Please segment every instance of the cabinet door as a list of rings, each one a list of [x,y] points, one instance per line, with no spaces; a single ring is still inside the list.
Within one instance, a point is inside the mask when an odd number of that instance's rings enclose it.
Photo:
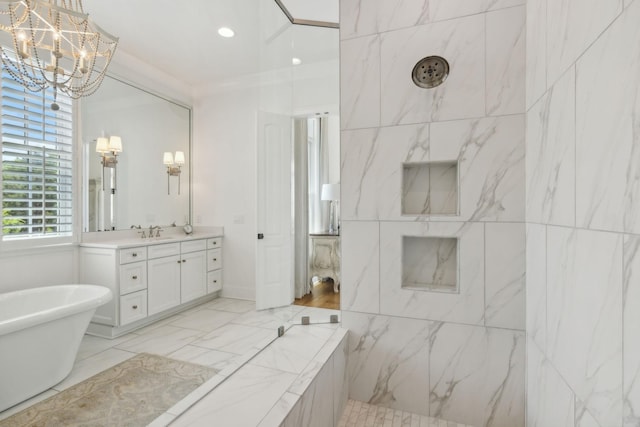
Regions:
[[[148,260],[147,284],[148,298],[148,314],[152,315],[176,306],[180,304],[180,273],[181,259],[179,255]]]
[[[199,297],[206,295],[207,291],[206,277],[207,269],[207,260],[206,251],[201,251],[181,255],[181,302],[184,303]]]

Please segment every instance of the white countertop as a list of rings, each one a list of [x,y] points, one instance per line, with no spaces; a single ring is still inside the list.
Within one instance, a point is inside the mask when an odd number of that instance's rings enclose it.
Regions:
[[[142,238],[138,235],[138,231],[149,231],[145,229],[139,230],[128,230],[90,233],[83,233],[83,240],[80,244],[81,247],[91,247],[98,248],[119,249],[142,246],[156,245],[211,238],[223,237],[224,232],[222,227],[194,227],[194,232],[189,235],[185,234],[181,227],[167,227],[160,232],[160,237]]]

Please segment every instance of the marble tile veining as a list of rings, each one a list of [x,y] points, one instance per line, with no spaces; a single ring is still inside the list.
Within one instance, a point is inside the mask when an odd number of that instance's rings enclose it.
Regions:
[[[472,425],[498,427],[524,426],[524,398],[525,376],[524,356],[525,348],[524,332],[446,323],[440,323],[432,329],[429,367],[430,375],[430,415]]]

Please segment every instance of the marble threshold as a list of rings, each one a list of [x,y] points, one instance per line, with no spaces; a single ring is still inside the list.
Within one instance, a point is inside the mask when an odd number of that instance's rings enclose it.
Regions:
[[[216,375],[156,419],[151,426],[182,425],[209,425],[212,420],[220,421],[222,417],[231,417],[230,422],[220,425],[249,427],[258,424],[262,427],[280,426],[293,406],[313,381],[337,348],[346,345],[347,331],[338,324],[328,322],[332,314],[340,315],[340,311],[292,305],[270,310],[255,311],[255,302],[223,298],[218,298],[114,339],[107,339],[89,335],[85,335],[71,373],[61,383],[33,398],[0,413],[0,420],[68,388],[139,353],[145,352],[212,367],[218,371]],[[209,398],[219,400],[219,394],[231,390],[240,390],[241,406],[226,405],[212,405],[224,414],[212,412]],[[311,325],[301,325],[302,316],[310,317]],[[248,414],[257,422],[245,422],[242,417]],[[279,326],[284,326],[286,333],[278,338]],[[246,395],[247,387],[252,388],[252,394]],[[195,414],[200,421],[189,420]],[[264,386],[264,393],[254,392]],[[280,392],[276,398],[273,392],[276,388]]]

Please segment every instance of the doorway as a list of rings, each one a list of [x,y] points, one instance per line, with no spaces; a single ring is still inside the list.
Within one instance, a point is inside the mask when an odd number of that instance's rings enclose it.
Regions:
[[[339,208],[340,188],[340,167],[339,120],[337,116],[326,113],[302,117],[294,119],[294,148],[294,175],[293,180],[295,231],[295,255],[294,259],[295,295],[294,304],[308,306],[335,309],[339,309],[339,294],[341,271],[340,240],[340,212]]]

